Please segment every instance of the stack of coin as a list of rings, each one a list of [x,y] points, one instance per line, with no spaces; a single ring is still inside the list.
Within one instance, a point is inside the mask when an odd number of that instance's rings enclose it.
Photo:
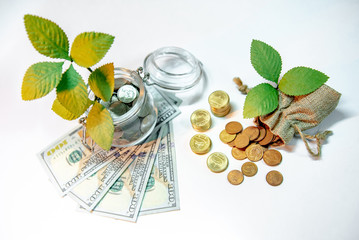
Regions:
[[[212,112],[215,116],[220,117],[226,116],[230,111],[231,109],[230,103],[230,99],[227,93],[223,91],[219,90],[210,94],[208,100]]]
[[[207,130],[211,127],[211,117],[209,112],[205,110],[201,109],[194,111],[191,116],[190,119],[193,129],[199,132],[203,132]]]

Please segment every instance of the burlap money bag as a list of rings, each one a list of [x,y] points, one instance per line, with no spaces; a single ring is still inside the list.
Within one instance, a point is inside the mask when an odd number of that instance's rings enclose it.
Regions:
[[[299,133],[306,145],[308,151],[314,156],[320,155],[320,141],[330,132],[328,131],[312,136],[302,133],[302,131],[312,128],[316,126],[335,109],[339,101],[341,94],[328,86],[324,84],[315,91],[309,94],[300,96],[289,96],[279,91],[279,104],[277,109],[273,113],[258,117],[254,120],[258,123],[266,125],[275,135],[280,136],[277,142],[277,145],[281,145],[289,143],[293,137],[295,133]],[[309,147],[306,139],[317,139],[317,153],[314,153]]]

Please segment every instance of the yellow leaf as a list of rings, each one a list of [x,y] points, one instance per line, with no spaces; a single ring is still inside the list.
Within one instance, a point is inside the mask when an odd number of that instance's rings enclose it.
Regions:
[[[69,111],[73,114],[77,116],[83,114],[89,106],[91,102],[88,97],[87,88],[85,83],[80,76],[73,67],[74,66],[70,65],[69,69],[64,73],[60,82],[57,87],[57,98],[60,103]]]
[[[69,44],[68,39],[66,35],[62,29],[56,24],[49,20],[37,16],[26,14],[24,18],[25,27],[29,38],[32,44],[37,51],[42,54],[49,57],[54,58],[60,58],[68,60],[71,60],[68,55],[69,49]]]
[[[114,90],[114,67],[113,63],[109,63],[98,68],[90,74],[88,82],[92,90],[95,94],[95,95],[99,97],[106,102],[110,101],[112,94]]]
[[[23,79],[22,88],[21,92],[23,100],[31,100],[35,99],[40,98],[46,95],[54,88],[58,85],[61,79],[63,62],[42,62],[31,65],[27,70]]]
[[[114,132],[114,127],[112,119],[110,114],[107,109],[103,107],[100,103],[96,102],[93,106],[88,115],[86,126],[87,127],[87,131],[93,140],[101,147],[106,150],[109,150],[112,144]]]
[[[54,112],[64,119],[69,120],[73,120],[78,118],[83,114],[77,115],[72,114],[70,111],[69,111],[62,105],[61,104],[57,98],[56,98],[54,102],[53,101],[52,109]]]
[[[114,37],[108,34],[103,33],[91,32],[85,32],[78,35],[75,39],[72,45],[71,50],[71,56],[74,61],[79,65],[87,68],[92,66],[99,62],[105,55],[111,46],[114,40]]]

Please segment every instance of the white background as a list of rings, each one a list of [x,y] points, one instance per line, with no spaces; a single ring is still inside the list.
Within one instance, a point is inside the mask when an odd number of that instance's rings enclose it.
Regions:
[[[67,1],[30,1],[0,0],[0,77],[1,105],[0,132],[1,136],[0,183],[0,239],[118,239],[122,238],[143,239],[181,239],[185,237],[207,239],[339,239],[359,239],[359,160],[358,153],[359,141],[358,118],[359,86],[359,6],[358,1],[196,1],[106,1]],[[55,96],[54,92],[39,100],[27,102],[21,100],[21,83],[26,69],[35,62],[51,60],[35,51],[27,37],[22,18],[27,13],[35,14],[52,20],[62,27],[72,42],[76,35],[85,31],[98,31],[115,35],[115,43],[99,65],[110,62],[118,66],[134,69],[141,65],[145,55],[162,46],[177,46],[187,49],[203,62],[208,77],[208,81],[199,100],[181,108],[182,114],[174,121],[176,140],[181,211],[139,217],[136,224],[88,214],[76,211],[76,205],[71,199],[59,197],[36,156],[40,150],[77,125],[76,121],[70,122],[63,120],[50,110]],[[268,167],[262,161],[258,163],[259,172],[253,178],[246,178],[240,186],[232,186],[227,181],[227,174],[230,170],[239,169],[243,162],[235,160],[230,156],[230,148],[219,141],[218,134],[229,120],[239,120],[245,127],[253,123],[249,120],[243,120],[241,112],[245,97],[236,90],[232,80],[233,76],[239,76],[251,87],[263,81],[250,64],[250,44],[253,39],[259,39],[273,46],[281,54],[283,63],[282,74],[293,67],[303,65],[318,69],[330,76],[327,84],[341,93],[342,97],[337,108],[316,130],[332,129],[335,133],[324,143],[322,158],[311,159],[300,139],[296,138],[284,149],[280,149],[284,161],[277,167]],[[189,147],[189,140],[196,132],[190,127],[189,116],[194,110],[200,108],[209,109],[207,98],[211,92],[219,89],[225,90],[230,95],[233,112],[225,118],[213,118],[213,127],[208,133],[213,142],[212,151],[223,151],[230,159],[229,167],[224,173],[214,174],[208,170],[205,162],[208,155],[200,156],[193,154]],[[266,173],[274,168],[282,172],[285,181],[278,187],[270,187],[265,180]],[[88,73],[82,72],[84,79]]]

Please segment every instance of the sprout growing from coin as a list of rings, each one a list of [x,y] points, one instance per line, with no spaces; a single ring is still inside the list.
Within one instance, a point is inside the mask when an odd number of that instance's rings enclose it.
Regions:
[[[114,67],[113,63],[109,63],[92,70],[91,67],[100,62],[110,48],[115,38],[108,34],[96,32],[85,32],[78,35],[74,40],[70,48],[68,39],[65,33],[58,25],[51,21],[34,15],[24,15],[25,27],[29,38],[33,46],[39,53],[51,58],[61,60],[54,62],[42,62],[36,63],[28,68],[23,79],[21,94],[23,100],[33,100],[43,97],[56,88],[56,98],[53,103],[52,110],[61,117],[67,120],[73,120],[78,118],[82,115],[90,108],[87,118],[86,123],[87,132],[96,143],[102,148],[107,150],[111,148],[114,132],[114,126],[110,113],[99,101],[109,102],[112,97],[114,89]],[[88,85],[96,97],[93,101],[88,98],[88,90],[86,84],[81,76],[74,68],[75,63],[79,66],[88,69],[91,73],[88,79]],[[70,66],[65,71],[63,68],[65,61],[70,61]]]
[[[295,67],[286,72],[280,80],[279,79],[282,68],[282,62],[281,57],[275,49],[269,45],[259,40],[253,40],[251,44],[251,64],[260,76],[272,83],[262,83],[256,86],[249,91],[246,97],[244,106],[243,115],[244,118],[251,118],[268,114],[274,111],[278,106],[279,102],[278,101],[279,97],[278,90],[289,96],[299,96],[308,94],[316,90],[320,87],[330,78],[318,70],[306,67]]]

